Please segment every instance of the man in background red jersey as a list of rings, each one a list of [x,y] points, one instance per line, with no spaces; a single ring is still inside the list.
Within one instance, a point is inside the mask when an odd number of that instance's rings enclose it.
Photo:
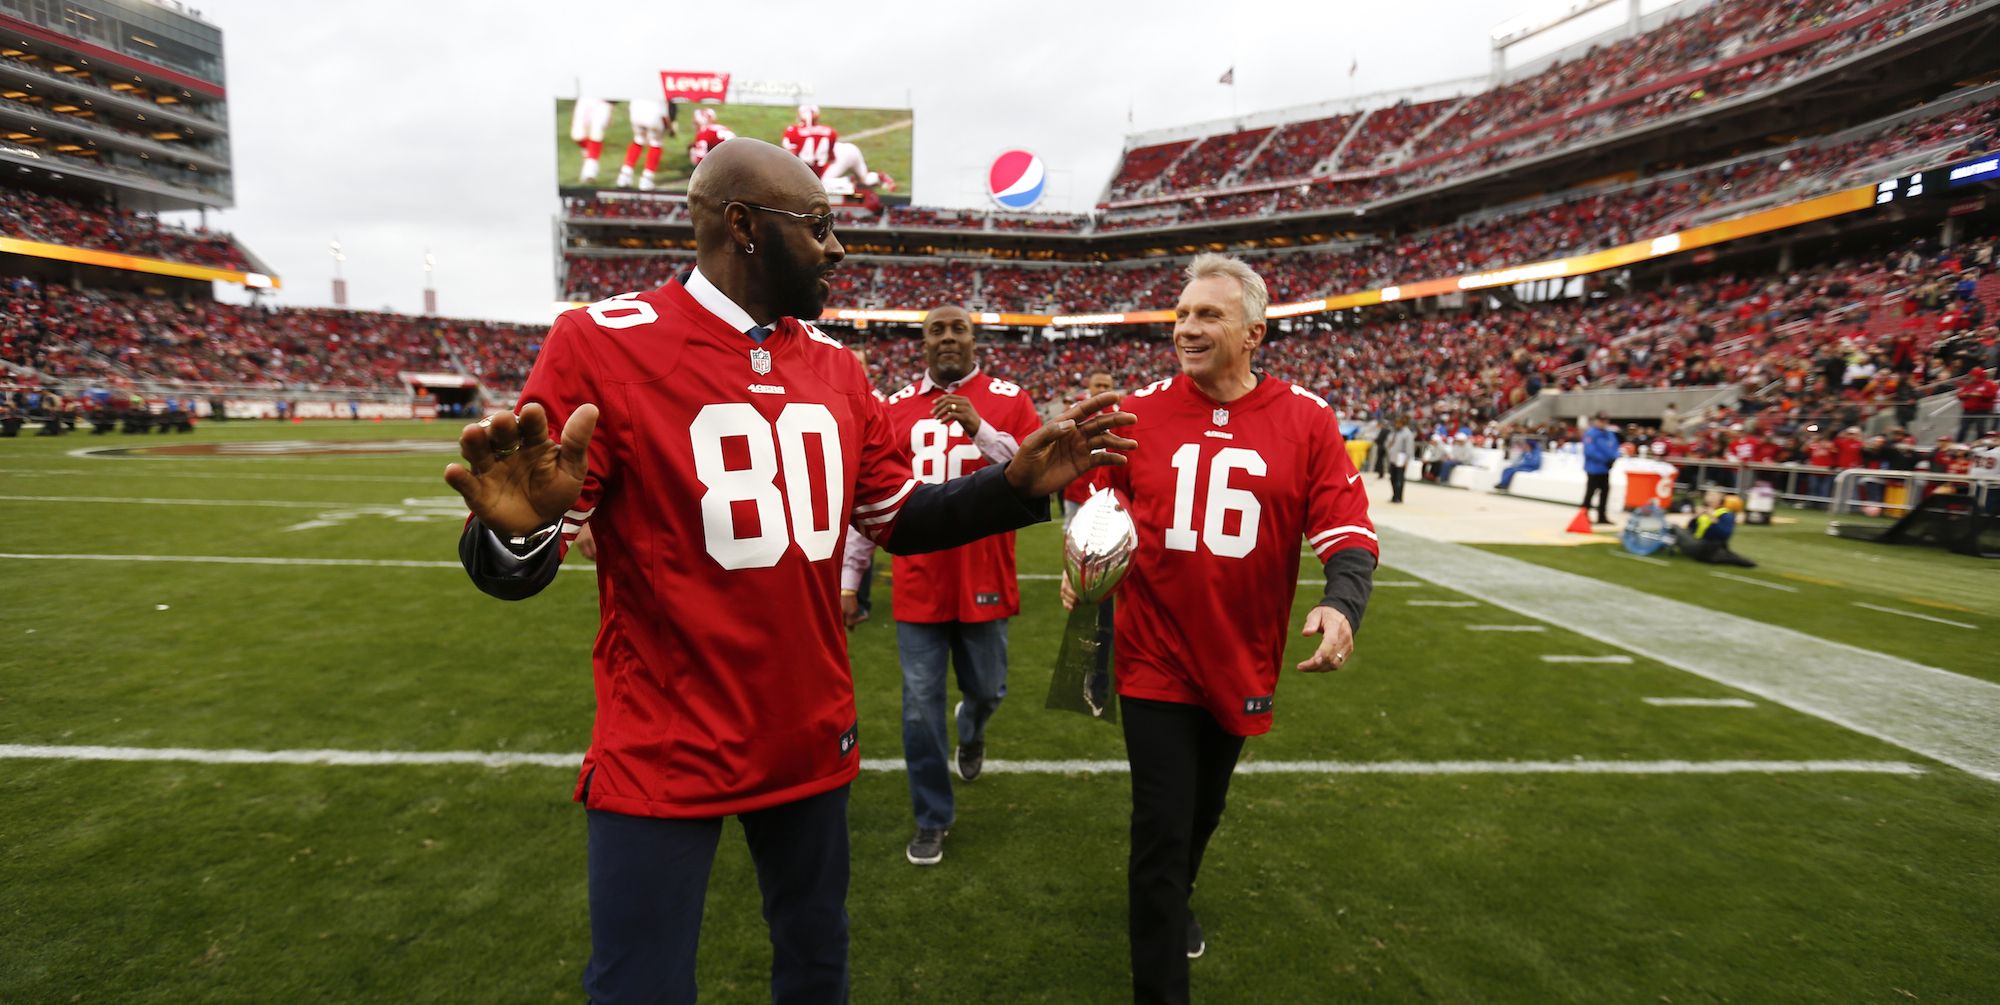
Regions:
[[[1075,481],[1063,490],[1063,525],[1066,529],[1070,520],[1091,493],[1091,477],[1087,476]],[[1077,401],[1085,400],[1098,394],[1115,390],[1115,379],[1109,372],[1100,370],[1089,373],[1084,389],[1077,395]]]
[[[598,711],[575,795],[586,804],[592,951],[582,982],[596,1004],[695,1001],[695,957],[707,881],[725,815],[740,818],[756,870],[773,947],[771,1000],[781,1004],[847,1000],[848,785],[860,769],[853,692],[837,595],[842,531],[856,525],[895,553],[944,549],[1047,518],[1047,496],[1102,459],[1092,449],[1132,444],[1110,432],[1131,418],[1075,408],[1022,442],[1012,462],[942,485],[917,484],[889,436],[887,421],[855,356],[799,318],[817,317],[830,290],[823,276],[843,258],[823,188],[797,159],[769,144],[745,138],[717,145],[690,179],[689,203],[697,241],[697,263],[657,290],[615,296],[557,319],[528,378],[519,415],[503,411],[466,428],[446,479],[473,513],[460,539],[460,559],[483,592],[521,600],[553,581],[567,544],[587,523],[597,527],[600,628],[592,656]]]
[[[1245,738],[1269,730],[1286,630],[1297,587],[1299,542],[1304,539],[1325,566],[1326,592],[1304,621],[1303,634],[1322,636],[1316,652],[1297,668],[1309,672],[1336,670],[1347,660],[1369,595],[1378,551],[1364,493],[1328,404],[1303,388],[1252,370],[1252,356],[1265,335],[1266,286],[1239,260],[1206,253],[1193,259],[1177,308],[1173,340],[1182,374],[1136,391],[1120,407],[1139,418],[1129,464],[1099,472],[1098,481],[1127,493],[1140,542],[1117,596],[1114,659],[1134,795],[1128,885],[1134,1001],[1144,1003],[1187,1002],[1189,961],[1205,952],[1205,938],[1188,902],[1206,847],[1221,818],[1229,783]]]
[[[1006,694],[1008,619],[1020,612],[1012,533],[990,536],[952,550],[893,558],[894,612],[902,673],[903,748],[917,831],[905,850],[909,863],[927,867],[943,860],[942,842],[956,820],[946,723],[947,663],[954,669],[962,699],[955,708],[958,771],[966,781],[975,780],[983,768],[985,728]],[[969,476],[990,465],[1006,464],[1041,422],[1022,388],[984,372],[979,366],[976,324],[961,306],[942,306],[929,311],[923,322],[924,375],[888,397],[886,409],[891,436],[919,483],[940,484]],[[856,592],[872,558],[875,544],[862,535],[850,535],[843,577],[842,607],[851,624],[858,613]]]

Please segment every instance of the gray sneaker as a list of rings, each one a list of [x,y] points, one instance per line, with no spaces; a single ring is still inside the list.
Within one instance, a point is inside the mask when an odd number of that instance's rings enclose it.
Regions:
[[[1190,960],[1201,957],[1205,951],[1205,940],[1203,930],[1198,920],[1190,911],[1187,932],[1187,955]]]
[[[983,769],[984,751],[984,742],[961,744],[957,749],[957,766],[962,779],[969,782],[979,777]]]
[[[915,865],[926,866],[938,864],[942,860],[943,854],[942,844],[948,830],[940,828],[919,828],[906,849],[906,856],[909,862]]]

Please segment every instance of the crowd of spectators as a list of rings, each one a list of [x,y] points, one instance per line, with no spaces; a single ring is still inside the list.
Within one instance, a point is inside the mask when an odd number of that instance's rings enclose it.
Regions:
[[[1316,165],[1326,158],[1355,124],[1356,115],[1342,115],[1284,124],[1243,171],[1240,181],[1247,184],[1277,179],[1301,178],[1310,174]]]
[[[1686,227],[1704,210],[1766,196],[1786,187],[1815,192],[1822,182],[1913,150],[1947,149],[1953,155],[2000,148],[2000,98],[1914,121],[1883,126],[1841,143],[1796,146],[1702,170],[1595,190],[1558,202],[1541,201],[1465,223],[1382,238],[1339,250],[1288,250],[1254,257],[1278,303],[1471,273],[1609,248]],[[1036,267],[967,264],[952,267],[961,280],[948,288],[983,309],[1025,312],[1096,312],[1167,307],[1178,288],[1173,267],[1065,264]],[[906,308],[934,294],[927,272],[905,277],[901,272],[930,266],[855,258],[833,274],[837,306]],[[585,301],[658,284],[671,268],[661,257],[569,257],[569,299]],[[1268,193],[1209,198],[1213,212],[1258,213]]]
[[[1438,178],[1546,152],[1585,137],[1595,137],[1775,85],[1962,11],[1977,0],[1935,0],[1929,3],[1859,0],[1805,6],[1772,0],[1721,0],[1630,38],[1597,47],[1529,76],[1464,97],[1401,103],[1367,113],[1334,170],[1392,172],[1397,189],[1420,187]],[[1268,130],[1269,126],[1201,138],[1194,150],[1154,185],[1162,146],[1132,150],[1111,187],[1112,200],[1147,194],[1197,193],[1227,179]],[[1284,125],[1278,139],[1295,129],[1315,136],[1294,146],[1274,143],[1243,171],[1242,182],[1308,179],[1341,136],[1323,140],[1338,119]]]
[[[228,235],[182,229],[165,224],[155,216],[118,209],[95,201],[15,188],[0,191],[0,233],[35,241],[243,271],[251,267],[241,250]]]
[[[315,309],[274,309],[81,290],[16,278],[0,290],[0,359],[33,369],[50,378],[73,382],[146,379],[185,383],[324,388],[398,388],[403,371],[470,372],[512,382],[523,378],[542,327],[369,312]]]

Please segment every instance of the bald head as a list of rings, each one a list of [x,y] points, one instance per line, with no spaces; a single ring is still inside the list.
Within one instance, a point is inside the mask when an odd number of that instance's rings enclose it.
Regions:
[[[828,196],[818,177],[801,159],[770,143],[739,136],[717,145],[702,161],[689,180],[688,203],[696,238],[698,266],[703,275],[762,324],[776,317],[818,318],[830,289],[823,278],[845,255],[827,220],[813,219],[831,211]]]
[[[770,143],[747,137],[737,137],[717,145],[695,170],[690,179],[688,199],[698,234],[706,217],[711,224],[720,223],[723,207],[731,202],[742,201],[800,212],[824,212],[828,207],[825,191],[816,175],[800,158]]]

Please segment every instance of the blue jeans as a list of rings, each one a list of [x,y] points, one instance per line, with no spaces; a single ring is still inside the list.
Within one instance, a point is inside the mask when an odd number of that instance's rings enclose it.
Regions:
[[[903,676],[903,747],[915,817],[918,828],[947,829],[955,819],[950,766],[951,752],[946,729],[946,664],[951,662],[963,700],[956,723],[959,744],[983,743],[984,729],[1006,694],[1007,648],[1007,621],[1003,619],[988,622],[896,623]]]
[[[1503,490],[1508,489],[1514,476],[1521,472],[1538,470],[1538,467],[1527,467],[1518,464],[1506,466],[1503,471],[1496,487]]]

